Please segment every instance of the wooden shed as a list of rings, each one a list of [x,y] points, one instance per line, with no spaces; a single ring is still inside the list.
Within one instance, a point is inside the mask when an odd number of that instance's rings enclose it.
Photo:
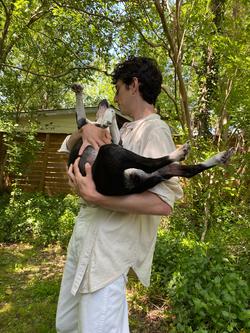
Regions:
[[[68,178],[66,172],[66,167],[67,155],[57,151],[60,147],[66,135],[70,134],[76,130],[75,112],[74,109],[63,109],[61,110],[47,110],[37,111],[35,115],[38,121],[39,127],[37,135],[38,140],[44,143],[42,150],[37,155],[35,161],[31,164],[26,172],[21,176],[16,177],[17,184],[25,191],[38,191],[53,195],[61,193],[70,193],[71,189],[68,183]],[[98,107],[85,107],[88,119],[95,120],[95,115]],[[0,131],[0,162],[3,162],[5,149],[2,138],[3,132]],[[127,117],[122,116],[120,112],[116,109],[117,120],[119,128],[125,121],[129,121]],[[21,118],[21,123],[24,129],[27,118],[24,114]]]

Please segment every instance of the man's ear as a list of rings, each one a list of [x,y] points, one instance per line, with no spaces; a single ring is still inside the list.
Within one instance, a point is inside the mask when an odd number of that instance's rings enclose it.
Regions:
[[[130,86],[131,88],[132,94],[134,94],[138,92],[139,90],[139,82],[137,77],[134,77],[132,82]]]

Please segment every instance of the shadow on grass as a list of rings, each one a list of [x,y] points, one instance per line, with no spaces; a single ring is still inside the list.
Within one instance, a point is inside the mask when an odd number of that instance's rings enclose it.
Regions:
[[[55,247],[46,249],[38,248],[24,244],[19,245],[2,245],[0,248],[0,326],[0,333],[50,333],[55,332],[55,318],[56,308],[64,259],[64,256],[60,249]]]
[[[39,248],[25,244],[12,245],[0,244],[0,333],[56,333],[55,328],[55,319],[56,309],[65,257],[64,251],[59,247]],[[128,300],[130,311],[130,329],[131,333],[158,333],[162,332],[167,333],[168,317],[166,311],[166,307],[161,307],[151,303],[144,292],[140,292],[136,282],[131,281],[128,286]]]

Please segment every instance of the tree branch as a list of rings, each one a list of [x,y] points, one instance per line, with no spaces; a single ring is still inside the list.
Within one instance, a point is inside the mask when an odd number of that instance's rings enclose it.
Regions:
[[[5,13],[6,17],[8,15],[8,11],[6,6],[4,2],[1,0],[0,0],[0,4],[1,2],[4,8]]]
[[[160,4],[159,0],[154,0],[155,6],[160,17],[163,29],[167,38],[169,45],[173,55],[177,54],[176,53],[175,50],[175,46],[172,38],[169,31],[166,20],[163,9]]]
[[[0,39],[0,65],[5,53],[4,50],[4,43],[8,33],[9,28],[11,23],[11,19],[14,6],[13,2],[11,5],[11,7],[9,11],[2,0],[1,0],[1,4],[2,3],[5,10],[5,14],[6,18],[3,29],[2,36]]]
[[[73,71],[76,70],[91,70],[99,72],[104,74],[108,76],[111,76],[111,74],[106,71],[94,66],[76,67],[70,68],[66,71],[62,73],[55,75],[46,74],[38,73],[32,71],[16,66],[4,63],[2,66],[15,69],[21,71],[25,72],[32,75],[40,77],[45,77],[53,79],[56,79],[67,75]]]
[[[52,37],[41,31],[35,30],[37,29],[29,28],[29,29],[33,31],[37,34],[39,34],[45,37],[49,40],[55,41],[56,44],[56,40],[57,41],[63,44],[68,51],[77,59],[81,61],[82,61],[82,59],[75,51],[74,53],[74,49],[62,39],[54,36]]]
[[[175,108],[177,112],[177,114],[179,114],[179,110],[176,100],[170,93],[165,85],[162,85],[161,87],[162,91],[164,91],[173,103],[175,106]]]
[[[225,92],[225,96],[220,109],[220,116],[217,127],[216,131],[216,135],[218,138],[218,142],[220,142],[222,133],[222,129],[225,121],[226,119],[226,106],[227,102],[232,90],[234,76],[235,77],[237,74],[238,69],[236,69],[232,79],[228,79],[227,83],[227,87]]]
[[[162,91],[164,91],[172,102],[173,102],[176,112],[177,115],[179,119],[183,130],[185,130],[185,123],[182,116],[181,115],[178,105],[175,98],[170,93],[165,85],[162,85],[161,87]]]
[[[178,47],[176,47],[174,40],[171,35],[168,27],[167,24],[163,8],[162,8],[159,0],[154,0],[154,1],[156,8],[161,20],[163,29],[167,39],[169,43],[172,54],[170,54],[170,57],[173,63],[173,65],[175,69],[179,84],[179,91],[181,102],[181,107],[184,120],[187,127],[190,140],[192,139],[192,135],[191,122],[189,109],[187,93],[185,83],[183,77],[181,62],[177,62],[178,56]]]
[[[160,44],[156,44],[147,39],[145,36],[134,21],[130,20],[132,21],[130,21],[131,23],[135,28],[141,36],[145,42],[147,44],[153,48],[155,48],[162,47],[163,45],[159,43]]]
[[[31,25],[45,15],[51,11],[49,10],[51,9],[42,11],[41,8],[42,10],[43,5],[41,5],[32,15],[28,22],[15,37],[10,40],[9,45],[8,44],[6,48],[4,51],[3,44],[4,40],[3,39],[1,40],[0,38],[0,43],[1,47],[0,54],[1,55],[0,59],[0,67],[6,60],[8,55],[17,41],[19,41],[22,37],[24,31],[28,28],[30,28]],[[13,3],[12,6],[14,6]],[[9,24],[10,26],[10,21]],[[6,33],[7,34],[8,30]]]
[[[162,42],[162,45],[159,44],[159,46],[166,46],[167,48],[169,47],[165,44],[165,40],[160,36],[159,35],[157,31],[156,31],[154,27],[151,19],[149,15],[148,14],[147,10],[146,10],[144,5],[144,1],[139,1],[140,5],[140,6],[143,10],[145,16],[146,16],[151,28],[151,29],[155,35],[158,39],[159,40]],[[133,20],[132,23],[134,22]]]
[[[129,20],[119,20],[121,21],[111,19],[110,17],[96,13],[92,13],[88,11],[83,9],[84,8],[76,7],[71,5],[65,4],[61,4],[54,0],[53,2],[59,7],[60,7],[73,10],[78,12],[83,13],[89,16],[93,16],[98,18],[107,20],[108,21],[113,24],[116,24],[121,25],[129,22]]]

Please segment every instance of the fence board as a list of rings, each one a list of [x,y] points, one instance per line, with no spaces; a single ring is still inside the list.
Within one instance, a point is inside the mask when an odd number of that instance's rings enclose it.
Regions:
[[[27,167],[26,172],[22,176],[18,176],[14,179],[23,190],[28,192],[41,191],[51,195],[55,195],[61,193],[72,193],[72,190],[68,183],[68,178],[66,172],[67,155],[63,153],[58,153],[57,151],[60,147],[66,135],[58,133],[39,133],[36,138],[44,143],[42,150],[38,152],[35,160]],[[4,159],[4,151],[2,141],[2,137],[0,134],[0,158]]]

